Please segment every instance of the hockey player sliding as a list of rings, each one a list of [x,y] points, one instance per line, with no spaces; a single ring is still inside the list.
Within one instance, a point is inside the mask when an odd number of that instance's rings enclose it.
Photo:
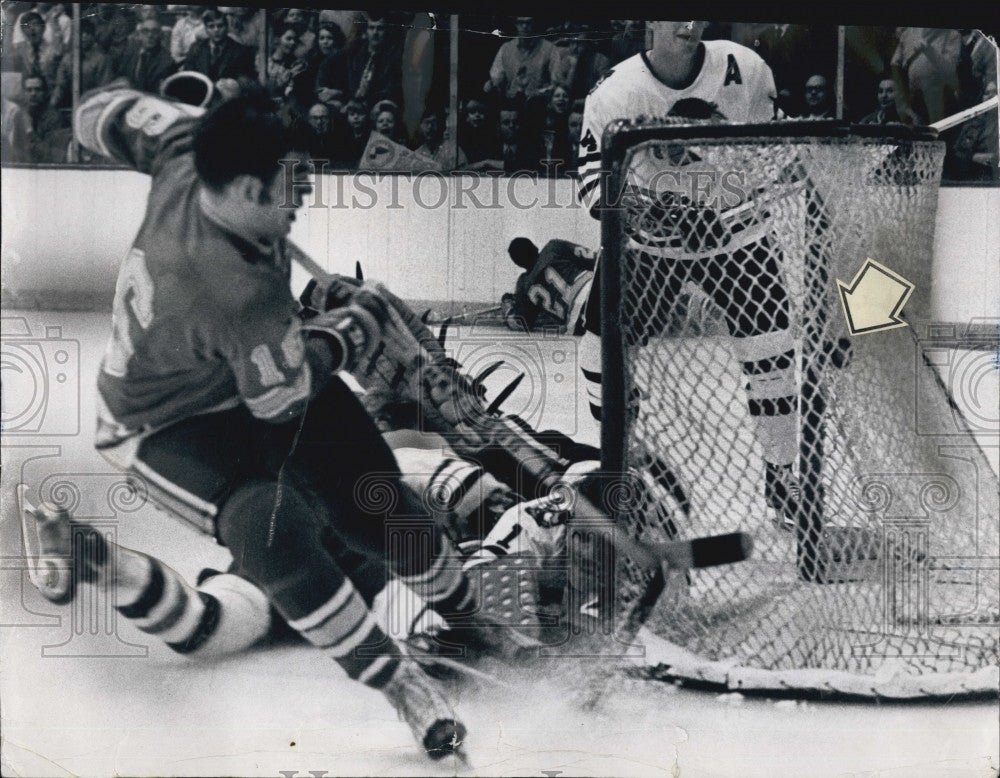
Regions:
[[[582,335],[582,311],[593,278],[596,256],[594,252],[581,245],[558,239],[549,240],[541,250],[526,237],[517,237],[509,244],[508,253],[513,262],[525,271],[518,277],[514,294],[505,294],[502,299],[504,322],[512,329],[520,331],[549,327],[576,335]]]
[[[75,111],[75,134],[84,147],[153,176],[144,222],[120,271],[114,302],[111,337],[100,368],[97,448],[110,463],[144,480],[155,502],[194,523],[232,551],[234,572],[258,588],[284,620],[306,640],[325,652],[353,679],[382,691],[432,758],[455,752],[466,734],[436,684],[377,624],[369,605],[385,583],[386,564],[467,638],[500,644],[503,632],[469,621],[478,604],[452,544],[442,532],[433,531],[428,554],[385,558],[386,518],[358,503],[354,489],[370,472],[398,485],[397,463],[361,404],[336,374],[369,360],[376,346],[389,357],[398,349],[411,359],[413,339],[375,291],[358,290],[345,304],[303,321],[290,291],[285,239],[295,218],[278,161],[289,156],[294,144],[266,102],[250,96],[229,100],[202,117],[198,109],[126,88],[112,88],[86,97]],[[197,590],[148,555],[121,552],[115,565],[105,565],[109,551],[98,532],[88,534],[89,562],[78,565],[78,579],[112,584],[121,613],[184,654],[211,653],[247,636],[237,624],[251,596],[235,576],[218,576]],[[425,516],[421,503],[399,484],[404,516]],[[382,650],[357,652],[362,644]]]
[[[757,217],[726,222],[726,214],[692,199],[692,173],[702,172],[698,158],[679,147],[666,158],[656,158],[657,148],[632,161],[635,178],[627,182],[622,205],[646,211],[648,218],[628,236],[640,259],[636,284],[654,309],[638,313],[665,323],[683,285],[693,282],[721,309],[734,351],[746,377],[749,412],[755,420],[766,466],[765,498],[780,517],[793,517],[799,489],[795,475],[797,391],[794,382],[794,345],[789,329],[788,301],[779,266],[767,244],[766,225]],[[701,120],[759,124],[774,119],[776,93],[771,70],[755,52],[729,41],[701,41],[707,22],[651,22],[653,48],[621,62],[594,86],[585,103],[580,150],[581,198],[596,203],[602,174],[601,139],[605,127],[614,120]],[[585,331],[581,344],[581,364],[594,417],[601,421],[600,292],[596,279],[585,309]],[[590,213],[599,218],[596,204]]]

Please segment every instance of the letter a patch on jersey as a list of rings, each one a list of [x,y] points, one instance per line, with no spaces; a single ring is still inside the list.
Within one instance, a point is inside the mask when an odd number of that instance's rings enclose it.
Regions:
[[[733,54],[728,54],[727,67],[723,86],[727,86],[731,83],[742,84],[741,74],[735,57]]]

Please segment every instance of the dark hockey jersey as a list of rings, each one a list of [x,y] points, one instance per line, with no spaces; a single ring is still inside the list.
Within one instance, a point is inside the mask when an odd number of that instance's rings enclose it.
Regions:
[[[311,380],[296,304],[289,286],[290,269],[282,241],[268,249],[245,242],[205,216],[199,204],[199,186],[191,143],[198,110],[128,89],[113,89],[90,96],[75,111],[75,133],[84,146],[153,176],[143,223],[120,269],[114,301],[112,331],[98,376],[100,404],[97,446],[112,445],[131,436],[169,425],[191,416],[243,404],[258,418],[279,422],[300,411],[310,394]]]
[[[590,287],[597,255],[585,247],[565,240],[553,239],[544,245],[533,268],[519,277],[516,285],[514,304],[507,318],[521,319],[528,329],[550,327],[564,328],[573,325],[569,320],[582,289]]]

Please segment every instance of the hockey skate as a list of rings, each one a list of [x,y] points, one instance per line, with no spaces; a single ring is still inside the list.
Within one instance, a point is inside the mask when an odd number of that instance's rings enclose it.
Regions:
[[[430,758],[436,760],[458,752],[466,736],[466,728],[457,718],[434,680],[425,673],[415,661],[404,659],[390,681],[382,690],[400,716],[407,724]]]
[[[22,532],[29,577],[32,583],[45,598],[57,604],[67,603],[74,597],[74,574],[72,532],[71,520],[67,510],[43,502],[37,508],[26,499],[27,487],[23,484],[18,486],[17,493],[22,522]]]
[[[766,463],[765,482],[765,503],[776,513],[771,519],[780,529],[791,532],[795,527],[795,518],[801,498],[801,489],[798,479],[791,465],[778,466],[770,463]]]

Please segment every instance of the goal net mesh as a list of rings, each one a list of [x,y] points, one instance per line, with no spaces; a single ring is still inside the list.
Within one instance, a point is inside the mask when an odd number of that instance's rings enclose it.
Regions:
[[[754,539],[754,553],[747,562],[668,575],[662,593],[644,620],[645,664],[654,672],[718,683],[734,689],[828,690],[849,694],[908,697],[998,690],[998,483],[983,446],[996,446],[996,410],[981,406],[978,382],[989,376],[989,351],[969,351],[965,327],[934,325],[930,319],[932,246],[943,146],[918,135],[858,136],[848,127],[795,124],[786,128],[618,127],[605,136],[606,179],[603,183],[602,324],[605,374],[602,455],[606,469],[633,474],[615,515],[620,531],[650,542],[744,530]],[[619,556],[615,589],[616,615],[633,614],[652,578]],[[905,282],[913,286],[896,327],[880,329],[906,292]],[[879,264],[851,284],[869,258]]]

